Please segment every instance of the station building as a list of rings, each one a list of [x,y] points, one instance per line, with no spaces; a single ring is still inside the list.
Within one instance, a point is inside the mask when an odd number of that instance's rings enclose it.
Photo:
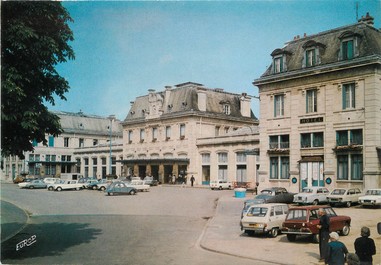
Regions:
[[[334,29],[308,36],[296,37],[271,53],[272,59],[271,65],[261,77],[254,80],[253,84],[259,88],[261,125],[260,130],[260,167],[258,173],[260,183],[266,186],[283,186],[296,193],[306,186],[325,186],[330,189],[338,187],[353,187],[364,189],[381,187],[381,31],[373,26],[373,18],[368,14],[355,24]]]
[[[193,175],[196,185],[207,185],[210,181],[219,179],[243,182],[253,182],[256,175],[256,156],[248,155],[248,150],[252,150],[258,147],[258,133],[253,132],[243,140],[239,142],[232,141],[234,132],[238,133],[240,128],[251,127],[257,127],[258,121],[250,109],[251,99],[247,94],[236,94],[225,92],[221,89],[206,88],[202,84],[189,82],[172,86],[166,86],[164,90],[159,92],[151,89],[148,94],[139,97],[133,102],[126,118],[122,123],[123,129],[123,158],[122,163],[127,174],[143,177],[149,174],[162,183],[169,183],[173,175],[182,178],[186,177],[188,182]]]

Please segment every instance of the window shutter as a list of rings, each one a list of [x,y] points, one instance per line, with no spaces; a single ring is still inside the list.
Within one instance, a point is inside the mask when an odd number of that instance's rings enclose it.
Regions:
[[[352,59],[353,57],[353,40],[351,40],[347,42],[347,59]]]

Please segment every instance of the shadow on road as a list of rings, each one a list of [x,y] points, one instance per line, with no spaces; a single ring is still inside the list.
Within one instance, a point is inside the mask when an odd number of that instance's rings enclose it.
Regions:
[[[51,222],[53,223],[30,224],[21,232],[15,236],[1,244],[1,258],[2,262],[9,260],[22,260],[27,258],[53,256],[59,256],[67,249],[82,244],[88,243],[92,240],[96,239],[99,234],[101,234],[101,230],[97,229],[89,228],[89,224],[79,223],[69,223]],[[11,226],[16,224],[9,223],[10,227]]]

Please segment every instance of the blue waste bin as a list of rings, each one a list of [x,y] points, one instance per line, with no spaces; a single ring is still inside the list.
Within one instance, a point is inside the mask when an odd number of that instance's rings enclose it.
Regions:
[[[242,198],[246,197],[246,189],[244,188],[237,188],[233,190],[235,191],[235,197],[238,198]]]

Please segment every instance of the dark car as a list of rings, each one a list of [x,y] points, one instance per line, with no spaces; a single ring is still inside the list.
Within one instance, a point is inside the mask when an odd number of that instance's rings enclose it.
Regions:
[[[251,206],[255,204],[263,204],[268,202],[268,200],[272,198],[272,196],[267,194],[258,194],[260,195],[256,195],[253,199],[249,199],[244,201],[244,205],[241,214],[241,218],[245,215],[250,207]]]
[[[348,235],[350,231],[351,218],[349,216],[337,215],[333,209],[329,206],[303,206],[297,207],[290,208],[286,219],[282,225],[281,232],[287,235],[287,239],[292,242],[295,241],[298,235],[311,235],[314,242],[317,243],[319,242],[319,230],[317,226],[320,221],[318,214],[319,208],[323,208],[330,220],[330,232],[338,232],[344,236]]]
[[[261,191],[261,194],[264,194],[272,196],[266,200],[266,203],[292,203],[294,198],[295,193],[291,193],[286,190],[285,188],[281,187],[272,187],[274,188],[270,188],[264,189]]]
[[[123,194],[134,195],[138,192],[137,191],[134,187],[128,186],[123,182],[117,181],[110,184],[105,191],[109,196]]]

